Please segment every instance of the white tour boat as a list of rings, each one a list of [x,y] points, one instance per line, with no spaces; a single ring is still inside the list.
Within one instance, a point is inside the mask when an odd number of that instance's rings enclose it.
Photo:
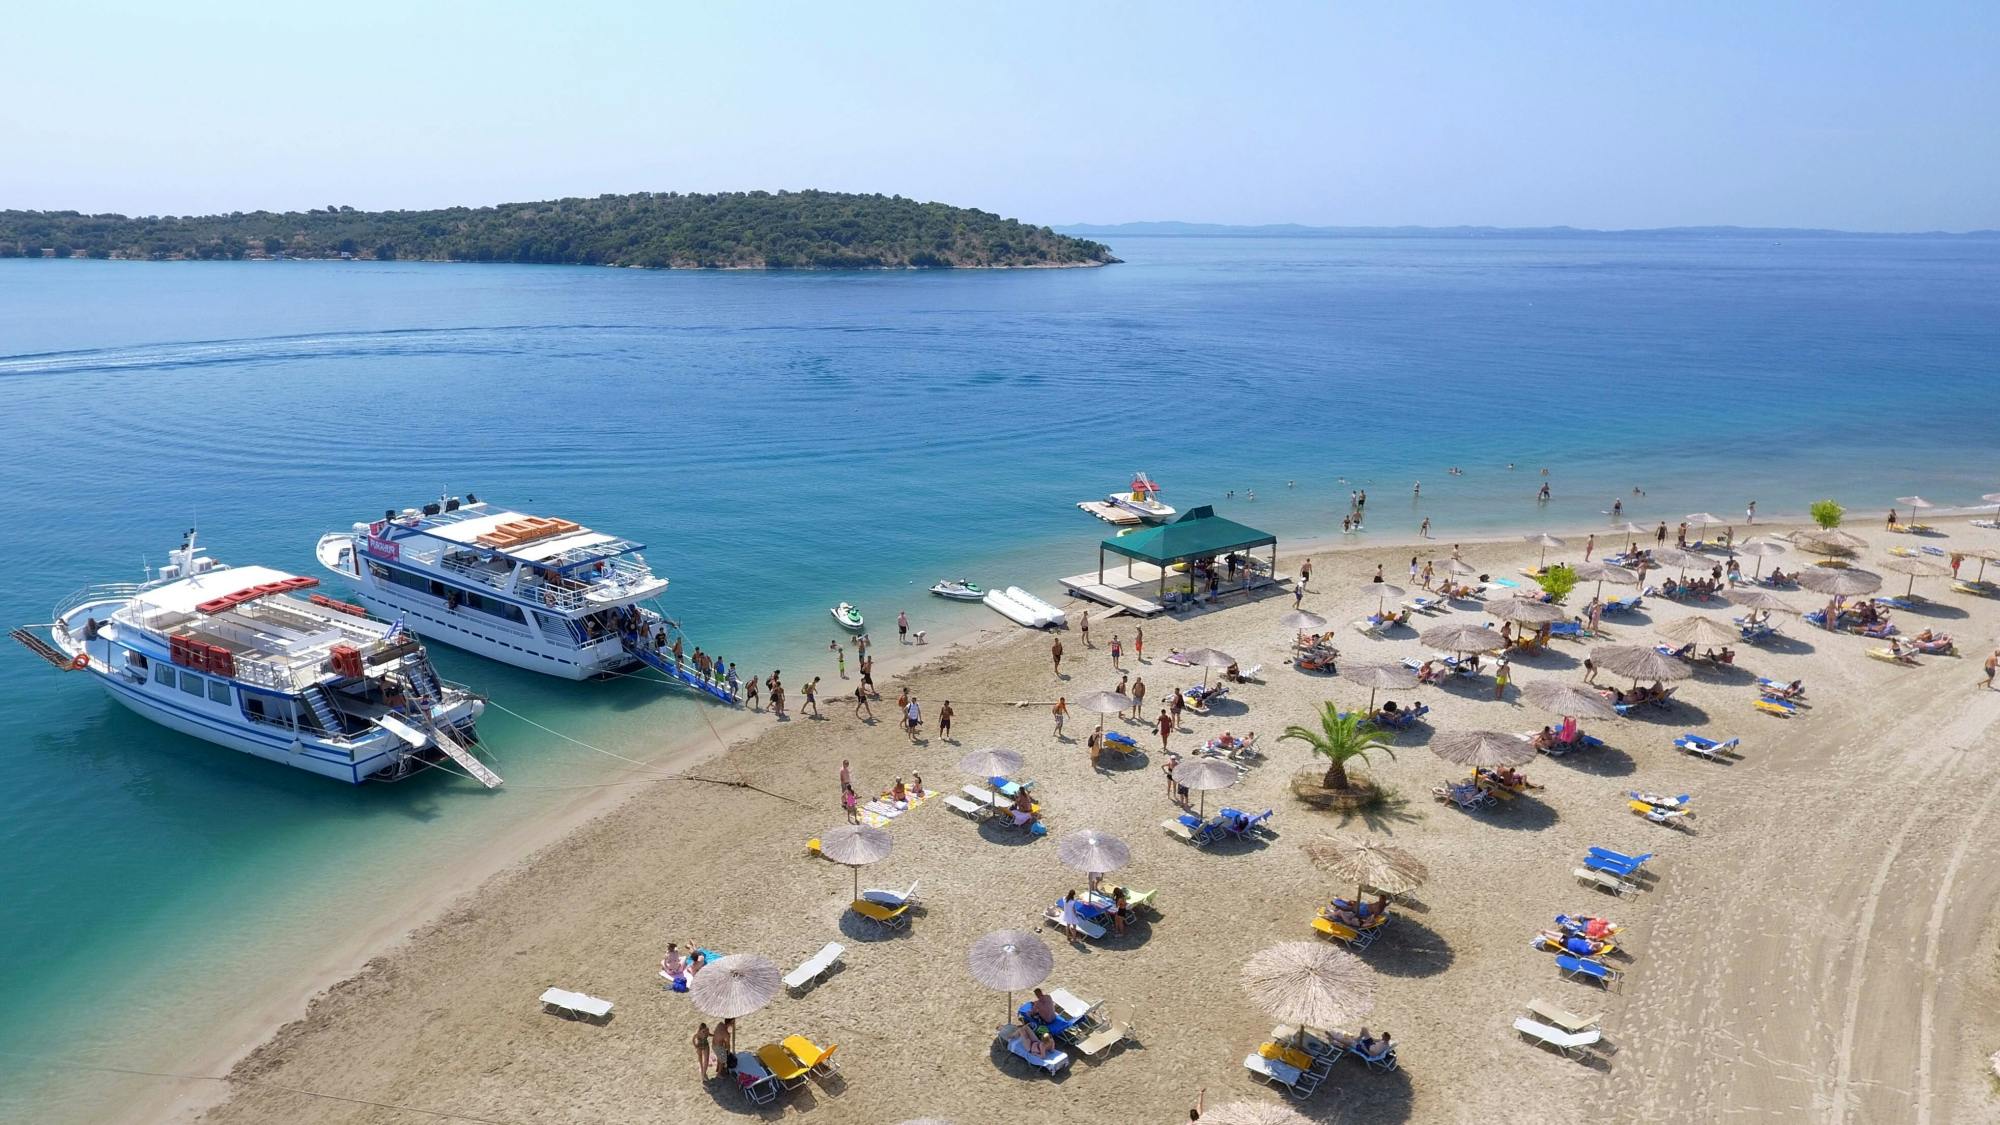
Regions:
[[[644,604],[664,593],[669,580],[654,574],[645,562],[640,543],[591,530],[570,520],[529,515],[468,496],[445,497],[417,508],[385,511],[383,519],[322,535],[315,550],[320,565],[354,584],[356,598],[379,613],[399,616],[419,635],[519,667],[575,680],[620,673],[644,665],[727,703],[737,701],[721,670],[698,668],[679,637],[677,623]]]
[[[1129,491],[1112,493],[1107,498],[1109,503],[1123,510],[1137,515],[1148,523],[1159,523],[1167,521],[1176,515],[1176,509],[1156,499],[1161,488],[1144,473],[1135,473]]]
[[[438,678],[422,646],[404,628],[367,617],[360,607],[305,593],[320,581],[261,566],[229,567],[199,553],[192,532],[155,579],[91,586],[62,601],[48,625],[13,630],[13,637],[58,667],[90,674],[114,700],[150,720],[215,744],[349,783],[398,779],[430,764],[463,770],[491,788],[501,782],[470,750],[484,699]]]

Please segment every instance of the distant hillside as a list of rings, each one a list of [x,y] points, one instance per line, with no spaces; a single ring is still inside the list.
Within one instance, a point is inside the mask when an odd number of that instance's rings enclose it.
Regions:
[[[1568,238],[1612,235],[1669,239],[1872,238],[1914,237],[1927,238],[2000,238],[2000,231],[1980,230],[1965,232],[1861,232],[1804,228],[1766,228],[1714,226],[1603,230],[1563,226],[1524,228],[1481,226],[1426,227],[1422,226],[1365,227],[1311,226],[1296,224],[1239,225],[1166,221],[1107,224],[1069,224],[1052,228],[1059,233],[1084,237],[1149,236],[1200,237],[1382,238],[1395,237],[1472,238]]]
[[[425,211],[362,212],[346,206],[303,212],[243,212],[203,217],[88,215],[72,212],[0,211],[0,257],[35,256],[155,259],[231,259],[269,257],[397,259],[609,265],[663,268],[917,268],[1082,266],[1116,262],[1108,247],[990,213],[892,196],[807,191],[759,192],[712,194],[644,193]]]

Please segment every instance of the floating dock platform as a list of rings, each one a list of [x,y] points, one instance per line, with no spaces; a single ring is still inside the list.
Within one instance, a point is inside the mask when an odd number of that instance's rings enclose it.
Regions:
[[[1143,521],[1139,515],[1110,503],[1101,501],[1083,501],[1075,505],[1081,510],[1107,523],[1122,527],[1140,525]]]

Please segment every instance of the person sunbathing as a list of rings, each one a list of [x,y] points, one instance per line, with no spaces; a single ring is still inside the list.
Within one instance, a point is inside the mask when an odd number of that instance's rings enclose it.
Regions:
[[[886,796],[896,804],[907,804],[909,797],[908,791],[903,780],[898,778]]]
[[[922,799],[927,795],[923,785],[921,774],[913,774],[909,793],[912,799]]]
[[[1010,812],[1014,823],[1017,827],[1030,827],[1037,823],[1039,818],[1033,807],[1033,803],[1026,790],[1017,790],[1013,800]]]
[[[686,975],[685,961],[678,949],[677,943],[670,942],[666,953],[661,962],[660,971],[668,977],[676,979],[684,979]]]
[[[1533,738],[1532,743],[1536,749],[1544,751],[1552,749],[1557,745],[1557,737],[1555,731],[1550,727],[1545,725]]]
[[[1378,1039],[1369,1035],[1367,1029],[1362,1028],[1353,1045],[1369,1061],[1381,1061],[1394,1053],[1395,1048],[1391,1034],[1385,1030]]]
[[[1432,660],[1425,660],[1418,670],[1418,680],[1420,684],[1435,684],[1440,677],[1436,662]]]
[[[699,949],[694,949],[687,957],[684,963],[685,978],[691,981],[706,963],[706,955]]]
[[[1519,790],[1530,789],[1539,789],[1544,787],[1530,783],[1520,771],[1512,767],[1504,767],[1491,771],[1490,776],[1493,780],[1511,789]]]
[[[1044,1031],[1037,1028],[1024,1016],[1012,1034],[1012,1038],[1021,1045],[1028,1055],[1037,1058],[1045,1057],[1055,1046],[1053,1038]]]
[[[1220,737],[1216,739],[1215,744],[1221,750],[1237,750],[1248,744],[1244,740],[1237,738],[1230,732],[1225,730]]]
[[[1058,1018],[1058,1011],[1052,998],[1039,987],[1033,990],[1033,998],[1029,1005],[1030,1013],[1045,1024],[1049,1023]]]
[[[1719,650],[1712,648],[1705,651],[1701,658],[1714,663],[1733,664],[1735,654],[1732,649],[1725,646]]]
[[[1353,928],[1358,929],[1364,924],[1364,918],[1352,902],[1336,897],[1329,906],[1321,907],[1320,916]]]

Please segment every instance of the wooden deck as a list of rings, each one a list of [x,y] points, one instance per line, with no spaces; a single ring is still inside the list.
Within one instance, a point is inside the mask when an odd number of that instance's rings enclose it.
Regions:
[[[1128,576],[1123,566],[1107,567],[1100,582],[1098,572],[1093,571],[1063,579],[1064,588],[1070,594],[1141,617],[1151,617],[1165,612],[1165,607],[1145,595],[1157,590],[1160,573],[1158,568],[1143,563],[1134,565],[1134,573]]]
[[[1084,501],[1077,504],[1078,508],[1105,522],[1122,527],[1139,525],[1143,521],[1137,514],[1109,503],[1100,501]]]

